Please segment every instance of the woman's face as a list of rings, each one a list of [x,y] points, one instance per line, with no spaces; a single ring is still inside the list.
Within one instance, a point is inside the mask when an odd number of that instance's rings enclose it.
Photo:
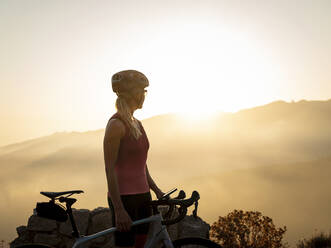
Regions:
[[[147,92],[148,91],[144,89],[146,88],[136,88],[132,90],[131,93],[134,106],[132,106],[136,108],[137,109],[141,109],[143,105],[145,99],[145,95]]]

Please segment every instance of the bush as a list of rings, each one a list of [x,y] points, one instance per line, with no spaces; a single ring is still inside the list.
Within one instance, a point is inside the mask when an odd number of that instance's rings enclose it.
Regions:
[[[272,219],[266,216],[262,216],[260,212],[247,211],[245,212],[241,210],[235,210],[224,217],[219,217],[219,220],[212,225],[210,231],[210,238],[221,245],[225,248],[266,248],[264,247],[273,248],[287,247],[287,244],[283,244],[282,241],[283,236],[286,231],[286,226],[277,229],[273,223]]]
[[[304,240],[298,242],[297,247],[298,248],[324,248],[331,247],[331,234],[330,232],[328,236],[323,233],[320,234],[315,236],[308,240],[304,239]]]

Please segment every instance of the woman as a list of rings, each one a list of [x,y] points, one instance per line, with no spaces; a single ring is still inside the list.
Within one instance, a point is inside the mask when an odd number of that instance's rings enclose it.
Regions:
[[[147,238],[148,224],[136,226],[131,229],[132,221],[139,219],[145,218],[151,215],[151,209],[147,204],[151,199],[150,188],[156,195],[158,199],[164,194],[157,186],[150,175],[146,162],[149,146],[149,142],[141,122],[133,117],[134,110],[142,108],[146,92],[145,88],[150,85],[146,76],[140,72],[133,70],[127,70],[118,72],[112,76],[112,89],[117,95],[116,105],[117,111],[110,119],[105,130],[104,143],[104,155],[106,174],[108,186],[108,201],[110,210],[113,218],[113,222],[119,231],[115,233],[115,245],[118,247],[143,247]]]

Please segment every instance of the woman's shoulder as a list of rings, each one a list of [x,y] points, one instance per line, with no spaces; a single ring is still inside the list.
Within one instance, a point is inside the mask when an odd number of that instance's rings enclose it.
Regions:
[[[116,113],[112,115],[109,120],[107,126],[111,125],[117,127],[124,127],[125,129],[125,124],[122,118],[121,117],[118,113]]]
[[[106,128],[105,133],[109,135],[117,135],[124,136],[124,135],[126,131],[125,125],[122,120],[118,118],[112,118],[114,117],[110,118],[107,124]]]
[[[121,128],[125,129],[125,125],[121,119],[117,118],[113,118],[109,119],[109,120],[107,124],[107,128]]]

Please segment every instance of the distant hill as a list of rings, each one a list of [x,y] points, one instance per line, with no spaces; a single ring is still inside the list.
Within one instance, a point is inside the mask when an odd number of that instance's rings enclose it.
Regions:
[[[310,233],[316,228],[324,228],[330,220],[326,212],[331,208],[328,191],[330,187],[328,178],[331,158],[331,100],[327,101],[302,101],[294,103],[279,101],[255,108],[243,110],[233,114],[219,114],[207,120],[191,121],[176,115],[163,115],[150,118],[143,121],[151,146],[149,153],[148,165],[152,175],[164,190],[174,187],[183,188],[188,192],[197,189],[201,194],[201,216],[211,222],[219,215],[224,215],[233,208],[256,208],[274,219],[280,225],[288,225],[298,230],[289,230],[291,240],[298,237],[299,233]],[[6,240],[15,238],[15,227],[25,223],[37,200],[44,200],[39,191],[46,190],[51,191],[77,189],[82,189],[87,193],[79,198],[76,208],[94,208],[98,206],[106,206],[106,181],[104,172],[103,153],[102,148],[104,129],[86,132],[56,133],[52,135],[2,147],[0,147],[0,162],[2,169],[0,176],[0,193],[3,199],[0,203],[1,218],[0,237]],[[303,220],[307,221],[300,226],[296,224]],[[217,198],[218,205],[213,204]],[[303,217],[308,214],[309,218]]]
[[[216,164],[207,162],[211,171],[233,169],[268,164],[277,164],[309,161],[330,156],[331,138],[331,100],[327,101],[302,101],[295,103],[288,103],[281,101],[271,103],[267,105],[240,111],[234,114],[227,114],[216,116],[210,121],[205,119],[198,122],[190,122],[170,116],[155,117],[145,120],[145,127],[148,132],[152,146],[152,160],[157,157],[163,158],[169,166],[168,158],[172,161],[181,161],[181,166],[188,164],[187,166],[204,164],[208,161],[214,160]],[[192,160],[186,160],[189,156]]]

